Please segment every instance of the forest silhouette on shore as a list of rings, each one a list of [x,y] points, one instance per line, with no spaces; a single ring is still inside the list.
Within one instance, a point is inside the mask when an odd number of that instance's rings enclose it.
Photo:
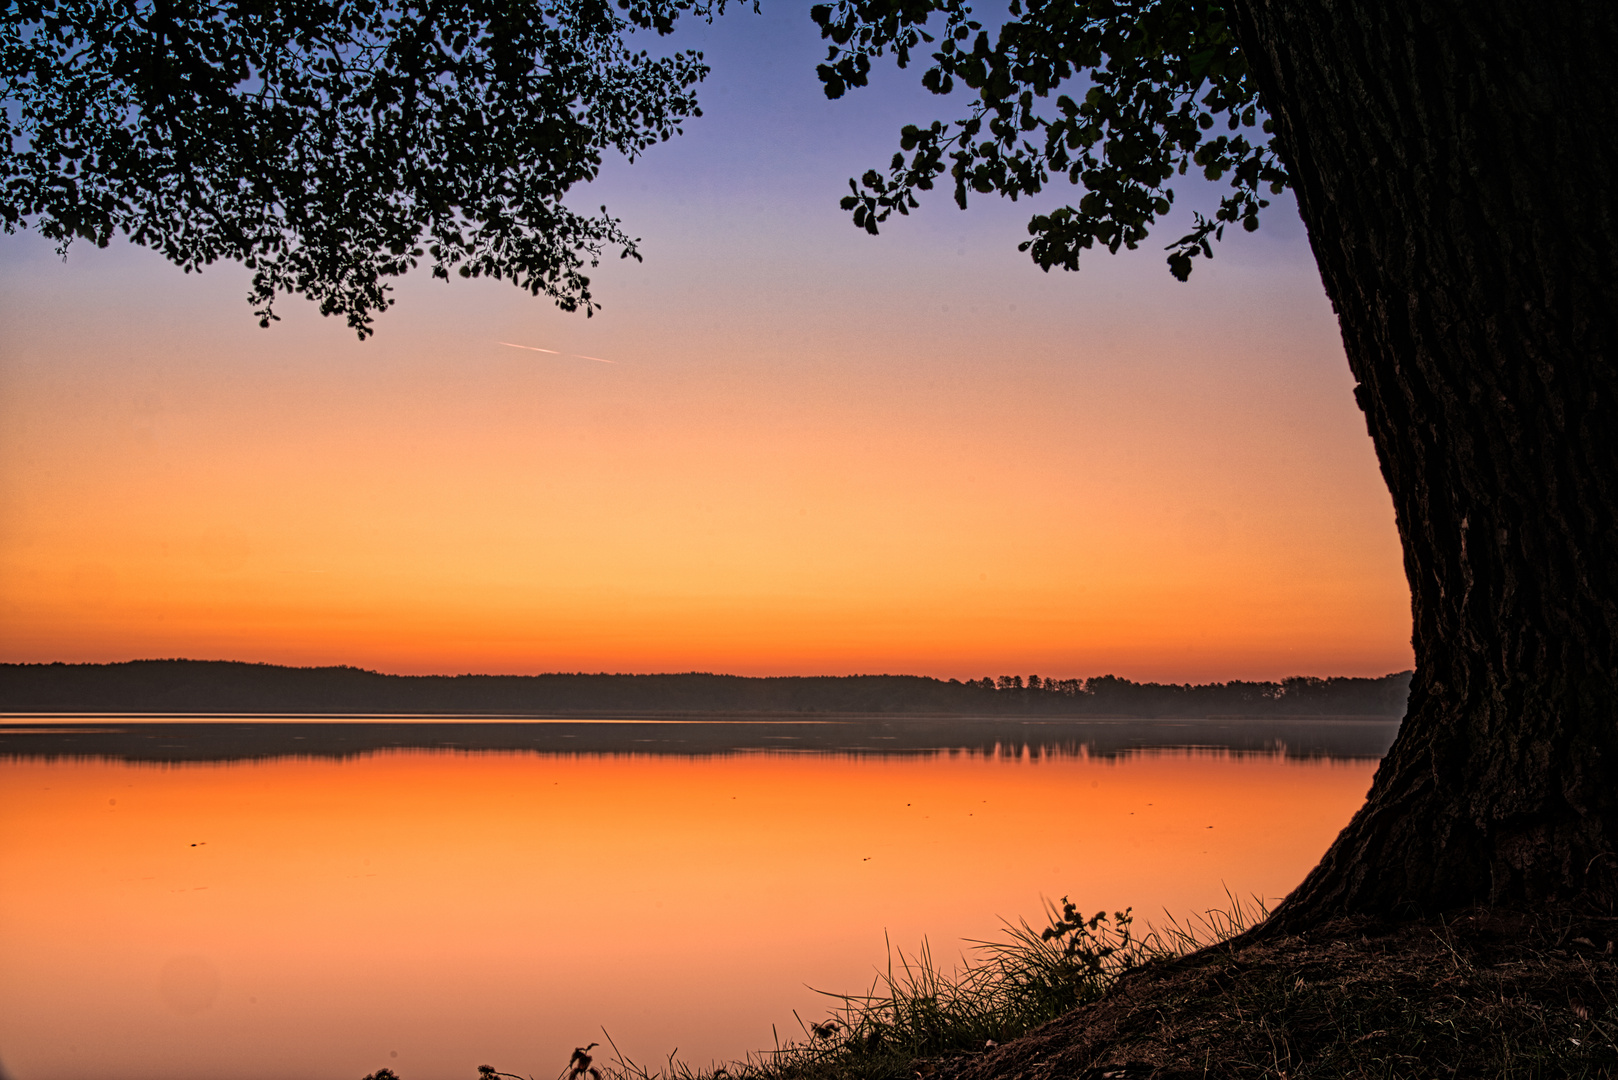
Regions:
[[[1374,678],[1298,676],[1277,681],[1235,681],[1197,685],[1141,683],[1110,675],[1075,680],[1004,675],[964,681],[905,675],[751,677],[702,673],[666,674],[390,675],[348,666],[298,668],[254,663],[173,659],[104,664],[0,664],[0,711],[15,713],[98,713],[445,714],[567,716],[705,714],[900,713],[990,716],[1192,717],[1403,716],[1409,691],[1409,671]]]

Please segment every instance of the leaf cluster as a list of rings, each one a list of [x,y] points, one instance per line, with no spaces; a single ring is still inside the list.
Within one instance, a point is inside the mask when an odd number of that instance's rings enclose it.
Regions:
[[[8,0],[0,34],[0,123],[0,215],[7,232],[33,227],[65,249],[76,238],[104,246],[119,233],[158,251],[189,272],[224,258],[242,261],[254,272],[250,299],[267,326],[278,294],[303,294],[366,337],[375,314],[391,304],[389,280],[424,262],[435,276],[495,277],[552,298],[565,310],[595,309],[585,269],[610,248],[637,260],[636,243],[606,211],[582,215],[562,204],[570,186],[594,178],[608,149],[632,158],[700,114],[694,88],[709,72],[699,51],[657,57],[625,43],[635,29],[667,33],[682,12],[712,18],[719,0],[567,0]]]
[[[818,73],[828,98],[867,84],[873,60],[891,52],[903,69],[920,49],[932,48],[921,83],[937,96],[970,91],[969,115],[957,121],[905,126],[887,171],[868,170],[841,201],[856,225],[875,235],[888,217],[918,208],[917,191],[928,191],[946,171],[953,182],[955,202],[964,209],[970,193],[1032,196],[1060,176],[1085,190],[1077,204],[1033,216],[1021,246],[1043,268],[1078,269],[1080,252],[1099,244],[1112,252],[1137,246],[1174,203],[1173,179],[1195,169],[1210,181],[1229,180],[1214,216],[1195,213],[1193,230],[1167,246],[1170,271],[1185,281],[1197,256],[1209,257],[1228,223],[1255,230],[1270,195],[1282,192],[1291,182],[1228,20],[1226,0],[1011,0],[1009,16],[993,33],[975,18],[968,0],[837,0],[812,7],[812,16],[831,45]]]

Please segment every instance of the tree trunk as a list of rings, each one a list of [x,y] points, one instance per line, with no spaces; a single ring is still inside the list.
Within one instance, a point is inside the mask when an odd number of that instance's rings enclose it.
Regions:
[[[1271,924],[1290,929],[1341,913],[1419,914],[1479,901],[1522,907],[1584,898],[1608,907],[1618,898],[1618,362],[1618,21],[1618,3],[1605,0],[1236,0],[1235,27],[1277,131],[1326,289],[1336,310],[1360,402],[1393,500],[1412,597],[1416,673],[1404,728],[1376,774],[1367,802],[1304,882],[1277,910]]]

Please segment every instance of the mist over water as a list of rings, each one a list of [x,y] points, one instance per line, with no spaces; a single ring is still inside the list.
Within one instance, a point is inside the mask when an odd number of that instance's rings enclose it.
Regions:
[[[792,1012],[817,1019],[829,1004],[812,990],[863,991],[891,944],[912,952],[925,936],[944,958],[998,932],[998,917],[1042,919],[1041,900],[1070,895],[1085,908],[1133,906],[1146,919],[1227,905],[1226,891],[1274,900],[1297,882],[1361,802],[1390,723],[1317,720],[1313,753],[1305,735],[1201,722],[1040,732],[1003,720],[998,742],[958,738],[967,728],[916,730],[913,723],[361,725],[337,720],[258,726],[309,748],[256,758],[229,752],[231,726],[91,720],[98,734],[53,717],[51,735],[16,717],[0,735],[0,968],[0,1060],[17,1080],[57,1077],[358,1077],[386,1064],[409,1080],[473,1075],[479,1063],[542,1077],[606,1028],[624,1051],[642,1060],[733,1058],[798,1033]],[[568,737],[583,749],[466,749],[466,743]],[[407,743],[462,736],[461,748],[362,745],[361,735]],[[1326,746],[1359,724],[1360,749]],[[762,741],[771,735],[800,737],[797,750]]]

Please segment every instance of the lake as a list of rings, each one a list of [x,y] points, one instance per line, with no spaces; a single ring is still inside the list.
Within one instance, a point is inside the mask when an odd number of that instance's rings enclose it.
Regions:
[[[639,1061],[730,1059],[801,1034],[793,1013],[818,1020],[831,1004],[816,991],[863,991],[892,947],[949,958],[998,933],[1003,918],[1043,922],[1043,902],[1070,895],[1085,910],[1131,906],[1147,921],[1228,906],[1227,893],[1274,900],[1296,884],[1359,805],[1398,723],[1371,719],[1139,722],[898,719],[584,722],[220,718],[9,717],[0,722],[0,1063],[11,1080],[239,1077],[356,1079],[386,1065],[408,1080],[473,1079],[479,1064],[543,1078],[560,1073],[573,1046],[611,1038]]]

